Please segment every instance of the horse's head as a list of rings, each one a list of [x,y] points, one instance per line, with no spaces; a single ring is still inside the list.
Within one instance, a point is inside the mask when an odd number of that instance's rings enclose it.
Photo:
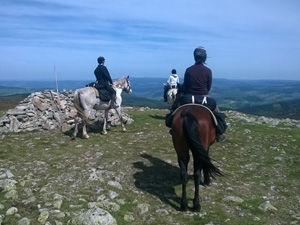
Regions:
[[[129,74],[126,78],[125,76],[126,81],[126,85],[124,86],[127,86],[122,89],[127,93],[130,94],[132,93],[131,84],[130,86]]]
[[[125,77],[124,77],[114,82],[114,87],[121,89],[127,93],[129,94],[133,91],[132,90],[130,85],[129,76]]]

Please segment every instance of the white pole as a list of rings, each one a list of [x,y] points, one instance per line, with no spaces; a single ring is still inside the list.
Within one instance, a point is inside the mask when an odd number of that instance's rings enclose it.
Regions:
[[[56,82],[56,91],[58,94],[58,83],[57,78],[56,69],[54,65],[54,71]]]

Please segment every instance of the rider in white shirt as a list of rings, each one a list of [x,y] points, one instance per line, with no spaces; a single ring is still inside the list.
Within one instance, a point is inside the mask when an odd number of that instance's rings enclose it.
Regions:
[[[167,91],[172,88],[177,88],[177,83],[179,83],[179,78],[177,74],[175,69],[172,69],[172,73],[167,81],[167,83],[164,87],[164,100],[166,103],[167,99]]]

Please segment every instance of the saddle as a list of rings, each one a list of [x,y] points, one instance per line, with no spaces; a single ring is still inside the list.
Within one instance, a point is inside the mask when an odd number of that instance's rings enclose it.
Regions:
[[[208,110],[210,113],[213,119],[214,123],[216,127],[216,133],[219,134],[224,134],[227,128],[227,124],[225,120],[226,115],[224,113],[220,112],[213,112],[207,107],[201,104],[188,103],[190,104],[186,104],[182,105],[179,107],[172,113],[167,114],[165,120],[165,124],[166,126],[171,128],[174,114],[181,108],[187,105],[195,105],[199,107],[202,107]]]
[[[185,106],[191,105],[201,107],[207,109],[210,113],[213,119],[215,126],[218,126],[218,121],[214,113],[207,107],[203,105],[199,104],[184,104],[186,105],[182,105],[175,110],[172,114],[172,116],[180,109]]]
[[[97,84],[98,83],[92,82],[85,86],[88,87],[93,87],[96,94],[96,97],[105,102],[109,102],[111,100],[111,96],[110,91],[109,93],[106,89],[100,88],[102,87]]]

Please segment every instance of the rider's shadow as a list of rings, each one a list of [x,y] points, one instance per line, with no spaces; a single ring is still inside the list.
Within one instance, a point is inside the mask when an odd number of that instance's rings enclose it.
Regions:
[[[179,211],[180,199],[176,194],[175,190],[175,186],[179,185],[181,184],[180,179],[180,169],[162,160],[147,154],[143,154],[140,156],[147,160],[153,165],[147,166],[149,165],[148,161],[146,164],[141,161],[133,163],[135,168],[140,170],[133,175],[135,182],[135,186],[140,189],[158,197],[163,202],[169,205]]]

